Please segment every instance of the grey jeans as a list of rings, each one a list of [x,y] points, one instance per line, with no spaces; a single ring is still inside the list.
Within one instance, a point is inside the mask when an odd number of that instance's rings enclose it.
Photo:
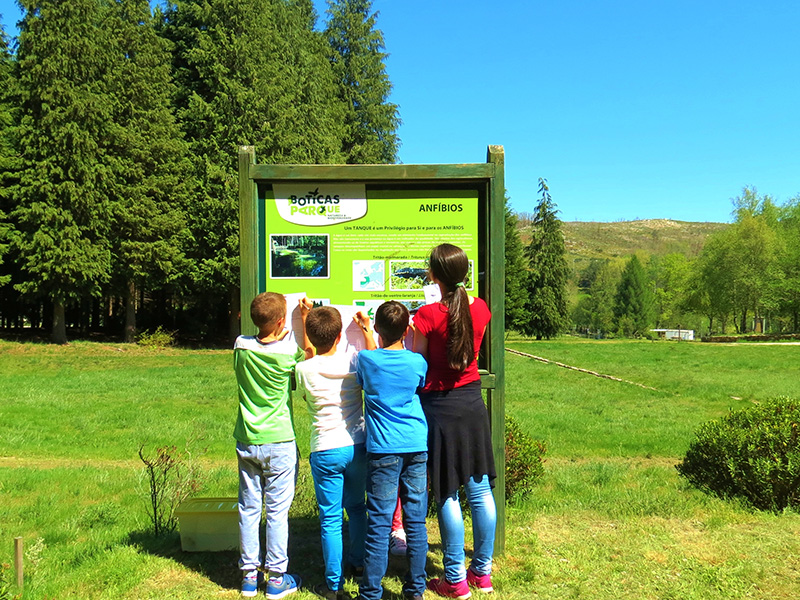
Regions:
[[[288,567],[288,514],[295,492],[297,456],[296,442],[291,441],[271,444],[249,445],[238,442],[236,446],[239,474],[239,493],[238,497],[240,540],[240,568],[247,572],[262,566],[259,532],[263,505],[266,518],[265,549],[263,567],[272,574],[284,574]]]

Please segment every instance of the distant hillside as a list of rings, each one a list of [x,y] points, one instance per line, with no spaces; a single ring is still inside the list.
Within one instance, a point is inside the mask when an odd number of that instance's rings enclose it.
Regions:
[[[607,223],[597,222],[562,222],[568,255],[575,261],[581,262],[591,259],[616,258],[629,256],[638,251],[643,251],[649,254],[660,256],[672,253],[681,253],[693,258],[700,252],[708,236],[729,226],[725,223],[693,222],[676,221],[664,219],[643,220]]]

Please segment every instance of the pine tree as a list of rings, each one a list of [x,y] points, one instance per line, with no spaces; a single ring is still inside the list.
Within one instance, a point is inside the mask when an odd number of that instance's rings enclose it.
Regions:
[[[113,284],[126,300],[125,341],[132,342],[136,330],[135,291],[144,289],[152,290],[173,281],[185,268],[182,248],[189,236],[184,211],[189,164],[185,157],[187,149],[173,114],[171,104],[174,93],[171,77],[170,56],[166,49],[166,41],[155,33],[148,0],[119,0],[114,4],[115,16],[107,45],[114,54],[114,67],[107,92],[115,98],[113,118],[114,124],[113,168],[115,180],[112,208],[113,222]]]
[[[529,271],[527,280],[528,300],[526,309],[528,314],[522,329],[523,334],[535,336],[539,339],[553,337],[565,329],[568,321],[567,290],[567,282],[569,271],[566,261],[566,249],[560,221],[557,217],[557,209],[550,195],[546,180],[539,178],[539,191],[541,198],[535,209],[531,229],[531,240],[526,250]]]
[[[108,235],[111,221],[109,198],[114,186],[106,146],[110,138],[111,102],[103,88],[109,65],[109,55],[105,46],[107,6],[98,0],[21,0],[20,5],[25,12],[19,39],[17,100],[20,114],[19,126],[15,134],[21,161],[20,180],[10,191],[15,205],[13,216],[16,226],[15,243],[26,279],[16,287],[24,293],[48,298],[53,304],[53,342],[66,343],[65,307],[67,303],[98,295],[109,277],[111,257]]]
[[[518,218],[515,212],[510,208],[510,200],[506,194],[505,201],[505,328],[507,332],[512,329],[519,330],[524,324],[527,314],[526,310],[527,292],[525,284],[526,264],[524,253],[524,247],[518,229]]]
[[[7,267],[4,268],[4,257],[8,251],[11,232],[11,225],[9,221],[10,201],[6,189],[9,184],[9,177],[8,172],[11,168],[11,157],[13,153],[10,136],[12,123],[11,105],[9,91],[12,85],[12,59],[8,45],[8,39],[1,22],[0,25],[0,289],[12,279]]]
[[[167,7],[162,32],[174,44],[173,65],[177,89],[178,116],[190,147],[198,189],[190,213],[190,227],[196,243],[191,257],[196,261],[197,292],[228,297],[229,330],[232,337],[238,327],[239,274],[238,221],[238,148],[243,145],[254,145],[259,163],[321,163],[342,161],[341,149],[343,110],[336,96],[335,82],[323,36],[313,30],[316,16],[309,0],[288,3],[281,0],[178,0]]]
[[[345,119],[346,129],[343,147],[346,162],[350,164],[371,163],[395,163],[399,142],[396,132],[400,122],[397,105],[389,102],[392,85],[386,72],[383,34],[376,26],[378,12],[372,12],[372,0],[328,0],[328,18],[326,32],[333,54],[334,67],[339,84],[339,95],[347,110]]]
[[[595,271],[589,286],[589,300],[587,308],[589,315],[589,326],[595,335],[604,337],[612,332],[614,316],[613,311],[615,293],[620,277],[620,267],[616,264],[606,260],[596,262]]]
[[[645,334],[652,324],[653,298],[652,286],[642,265],[637,256],[633,255],[624,268],[620,282],[617,287],[615,298],[614,311],[618,328],[625,336],[640,336]]]

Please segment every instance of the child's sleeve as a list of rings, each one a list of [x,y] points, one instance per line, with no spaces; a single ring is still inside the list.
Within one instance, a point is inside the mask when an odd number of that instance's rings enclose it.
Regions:
[[[419,309],[419,311],[414,315],[413,322],[414,330],[427,338],[430,331],[430,321],[427,317],[428,312],[425,305]]]
[[[419,354],[415,355],[420,357],[420,362],[419,370],[420,378],[418,387],[423,388],[426,383],[427,367],[428,368],[427,362],[423,356]]]
[[[293,356],[295,364],[302,361],[306,359],[306,353],[304,349],[298,346],[297,345],[295,354]]]
[[[353,362],[352,364],[354,368],[356,374],[356,378],[359,385],[363,387],[362,366],[359,357],[362,352],[367,352],[364,350],[354,354]]]

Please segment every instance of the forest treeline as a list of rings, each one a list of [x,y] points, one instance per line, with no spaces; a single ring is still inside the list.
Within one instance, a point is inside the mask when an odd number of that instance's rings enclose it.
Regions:
[[[259,163],[394,163],[398,152],[399,107],[389,101],[391,83],[385,69],[384,41],[369,0],[330,0],[323,24],[310,0],[174,0],[152,12],[148,0],[20,0],[23,17],[15,40],[0,32],[0,328],[45,328],[56,342],[65,342],[67,327],[81,336],[96,331],[132,339],[136,331],[161,326],[190,338],[223,340],[238,329],[238,148],[254,144]]]
[[[596,337],[621,336],[627,337],[650,336],[652,328],[693,329],[700,335],[735,333],[800,333],[800,195],[781,204],[751,187],[745,187],[740,196],[733,199],[733,223],[686,247],[686,251],[658,255],[639,251],[630,256],[583,261],[581,268],[567,268],[566,249],[557,241],[536,251],[562,257],[561,268],[569,271],[550,296],[568,298],[560,306],[569,305],[560,315],[559,332],[572,331]],[[529,313],[533,308],[525,296],[537,288],[531,281],[532,274],[548,270],[527,259],[521,250],[523,238],[542,239],[545,231],[541,202],[533,214],[506,212],[507,286],[522,291],[517,297],[507,296],[506,324],[524,333],[540,335],[531,320],[542,318]],[[550,202],[550,212],[555,211],[555,203]],[[528,244],[528,256],[534,256]],[[554,304],[551,313],[559,313]],[[558,220],[551,214],[550,221]]]
[[[183,340],[225,341],[239,331],[238,148],[254,144],[259,163],[392,163],[397,160],[399,111],[389,99],[392,86],[386,70],[384,41],[370,0],[328,0],[324,23],[309,0],[174,0],[153,12],[147,0],[20,0],[19,36],[11,40],[0,27],[0,329],[48,331],[56,342],[97,332],[131,341],[137,332],[160,328],[179,332]],[[506,205],[506,326],[539,339],[571,331],[597,336],[641,336],[654,327],[694,329],[700,332],[800,332],[800,196],[781,204],[749,187],[734,202],[734,223],[695,245],[692,252],[592,260],[578,268],[568,263],[562,227],[546,181],[541,179],[535,212],[517,214]]]

